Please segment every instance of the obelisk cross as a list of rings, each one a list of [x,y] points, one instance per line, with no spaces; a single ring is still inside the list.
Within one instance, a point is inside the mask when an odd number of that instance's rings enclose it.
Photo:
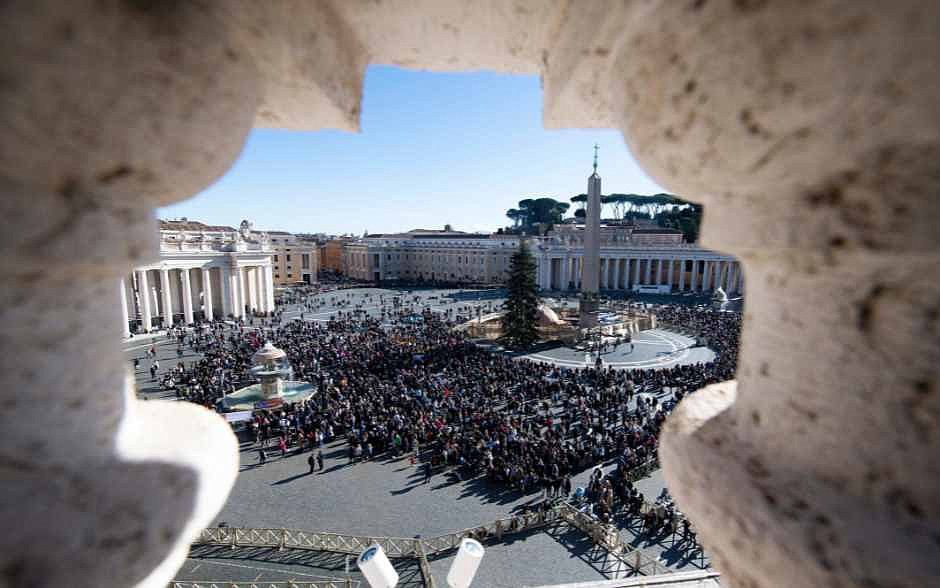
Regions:
[[[594,156],[593,169],[596,174],[597,167],[598,149],[599,149],[598,144],[594,144]]]

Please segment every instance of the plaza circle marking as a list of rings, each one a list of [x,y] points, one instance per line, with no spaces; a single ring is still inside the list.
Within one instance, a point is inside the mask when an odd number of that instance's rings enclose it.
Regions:
[[[605,362],[604,366],[625,369],[642,369],[659,367],[669,365],[676,365],[685,360],[689,355],[690,349],[684,342],[678,339],[679,335],[663,330],[649,330],[642,333],[656,338],[668,345],[669,349],[666,356],[658,358],[629,362],[630,361],[613,361]],[[569,359],[556,358],[542,354],[531,354],[523,357],[539,362],[549,363],[563,367],[584,367],[589,364],[585,362]],[[650,345],[658,343],[653,341],[636,341],[633,343],[641,343]]]

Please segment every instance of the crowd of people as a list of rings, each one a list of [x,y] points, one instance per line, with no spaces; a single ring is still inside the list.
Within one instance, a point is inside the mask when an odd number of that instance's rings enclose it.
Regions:
[[[716,353],[713,361],[652,369],[617,370],[602,366],[567,368],[496,353],[479,346],[453,327],[466,317],[443,301],[413,295],[351,294],[338,290],[305,292],[291,301],[302,316],[316,315],[320,320],[285,320],[282,307],[269,317],[251,317],[242,321],[205,323],[193,330],[177,329],[166,335],[175,342],[179,362],[164,376],[164,384],[176,390],[177,397],[214,409],[222,396],[253,382],[252,356],[267,340],[285,351],[295,379],[312,383],[318,392],[307,401],[254,412],[248,431],[257,443],[260,464],[266,462],[271,450],[284,454],[307,452],[310,472],[324,471],[323,445],[345,439],[349,463],[387,457],[403,457],[415,464],[427,484],[438,471],[460,479],[481,478],[489,492],[541,493],[544,499],[567,498],[602,523],[612,522],[618,514],[640,522],[651,535],[668,528],[695,543],[694,534],[666,494],[654,506],[646,503],[634,483],[655,468],[659,434],[666,416],[684,396],[706,385],[734,378],[742,316],[736,312],[722,312],[703,306],[660,305],[653,309],[661,323],[686,330]],[[584,487],[573,488],[572,476],[589,469],[593,471]],[[196,361],[182,361],[186,347],[197,353]],[[157,372],[155,347],[150,348],[152,376]],[[617,464],[605,473],[604,464]]]
[[[296,379],[312,383],[319,392],[307,402],[256,411],[250,427],[261,444],[277,443],[282,452],[312,450],[343,436],[348,441],[349,461],[401,456],[428,463],[428,472],[445,469],[462,478],[484,476],[493,486],[529,493],[541,490],[548,497],[571,494],[572,475],[616,458],[618,468],[586,489],[602,520],[617,508],[629,508],[638,498],[630,473],[655,460],[659,433],[666,416],[683,396],[708,384],[733,378],[741,314],[698,307],[664,306],[655,309],[661,320],[695,330],[717,354],[713,362],[631,371],[592,367],[569,369],[494,353],[478,346],[453,329],[453,314],[435,314],[417,297],[361,297],[344,305],[341,291],[307,297],[300,302],[303,312],[318,312],[324,305],[339,309],[328,322],[296,320],[285,322],[280,315],[252,320],[254,324],[211,323],[193,331],[172,333],[181,349],[186,344],[202,356],[187,366],[180,362],[170,375],[180,397],[212,407],[221,396],[251,382],[251,357],[267,339],[286,352]],[[374,317],[362,310],[365,305],[382,309]]]

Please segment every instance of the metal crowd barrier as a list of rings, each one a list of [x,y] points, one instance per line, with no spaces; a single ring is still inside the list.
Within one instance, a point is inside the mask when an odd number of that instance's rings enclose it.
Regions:
[[[197,582],[183,581],[175,581],[168,584],[168,588],[358,588],[360,584],[359,580],[343,579],[315,581],[279,581],[263,582],[201,581]]]
[[[463,538],[473,538],[483,541],[501,540],[503,535],[527,531],[557,521],[559,517],[556,510],[548,509],[542,512],[526,513],[496,520],[480,526],[430,538],[410,538],[353,536],[334,533],[287,529],[220,527],[204,529],[193,544],[200,545],[222,545],[234,547],[268,547],[280,549],[297,549],[358,555],[370,545],[378,543],[389,558],[419,558],[418,547],[425,556],[439,555],[458,548]]]

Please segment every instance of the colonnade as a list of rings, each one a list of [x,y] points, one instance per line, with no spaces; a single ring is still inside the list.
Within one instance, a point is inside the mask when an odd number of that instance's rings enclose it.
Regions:
[[[727,293],[740,293],[744,290],[743,274],[740,264],[734,259],[725,257],[703,258],[656,256],[602,256],[600,260],[599,290],[627,290],[639,285],[668,286],[675,291],[712,291],[720,287]],[[580,288],[583,269],[582,254],[561,256],[547,256],[540,259],[539,285],[544,290],[567,290]]]
[[[178,323],[190,325],[199,320],[208,320],[226,317],[239,318],[254,312],[271,313],[275,308],[272,269],[270,265],[222,266],[211,265],[198,267],[175,267],[139,268],[120,280],[120,297],[124,319],[122,323],[125,337],[131,333],[131,321],[137,321],[139,331],[147,332],[156,327],[165,328]]]

